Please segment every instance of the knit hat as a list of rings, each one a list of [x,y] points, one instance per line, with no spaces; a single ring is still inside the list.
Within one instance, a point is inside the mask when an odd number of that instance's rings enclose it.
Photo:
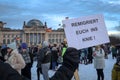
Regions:
[[[44,41],[42,46],[44,47],[48,47],[49,45],[48,41]]]
[[[4,43],[1,48],[2,49],[8,48],[7,47]]]
[[[22,49],[27,49],[27,44],[26,43],[22,43],[21,46]]]
[[[63,60],[69,60],[71,62],[79,63],[80,59],[79,57],[79,53],[77,49],[70,47],[68,48],[67,48],[65,53],[63,57]]]
[[[7,47],[12,49],[14,49],[12,50],[17,49],[17,47],[15,42],[13,42],[9,44],[8,43]]]
[[[65,53],[63,57],[63,61],[62,65],[65,66],[70,70],[74,72],[77,68],[78,68],[80,59],[78,50],[74,48],[70,47],[68,48],[67,48]]]

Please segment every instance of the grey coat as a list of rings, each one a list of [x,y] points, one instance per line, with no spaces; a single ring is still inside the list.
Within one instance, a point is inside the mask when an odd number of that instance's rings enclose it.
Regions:
[[[97,55],[93,55],[94,59],[94,68],[97,69],[103,69],[105,66],[105,58],[104,60],[105,53],[103,49],[98,49],[100,50],[96,50],[93,52]]]
[[[22,70],[25,66],[25,62],[21,54],[19,53],[18,52],[16,48],[15,50],[14,50],[10,53],[10,57],[8,56],[9,52],[6,56],[5,54],[6,63],[10,64],[12,68],[16,70],[21,74],[21,68]]]

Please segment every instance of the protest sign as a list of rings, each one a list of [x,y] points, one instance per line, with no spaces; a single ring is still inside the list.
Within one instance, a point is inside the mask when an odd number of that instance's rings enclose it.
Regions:
[[[89,47],[102,44],[107,43],[109,42],[109,38],[105,24],[103,15],[99,14],[98,15],[94,15],[82,17],[81,18],[71,19],[64,20],[62,21],[66,37],[68,45],[68,47],[74,47],[78,49],[86,48]]]

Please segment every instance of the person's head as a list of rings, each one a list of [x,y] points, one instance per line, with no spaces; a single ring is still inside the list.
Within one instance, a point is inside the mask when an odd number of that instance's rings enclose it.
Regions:
[[[95,50],[99,50],[101,47],[102,46],[99,45],[95,46]]]
[[[29,46],[25,43],[22,43],[21,46],[22,51],[26,51],[28,47]]]
[[[15,49],[17,49],[16,43],[14,42],[13,42],[7,45],[7,51],[8,53]]]
[[[57,43],[54,43],[53,46],[56,47],[57,45]]]
[[[7,48],[7,47],[4,43],[1,47],[1,49],[3,49]]]
[[[39,49],[43,47],[41,46],[43,45],[39,44],[37,45]]]
[[[12,49],[8,47],[7,48],[7,52],[9,53],[14,49]]]
[[[42,47],[45,48],[43,47],[48,47],[49,45],[48,41],[44,41]]]
[[[67,40],[66,37],[63,41],[64,44],[67,44]]]
[[[63,57],[63,61],[67,60],[74,63],[79,63],[79,53],[77,49],[72,47],[68,47],[66,50],[66,51]]]

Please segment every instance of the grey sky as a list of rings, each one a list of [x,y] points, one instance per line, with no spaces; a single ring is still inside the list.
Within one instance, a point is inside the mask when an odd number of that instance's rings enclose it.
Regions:
[[[0,20],[7,23],[5,26],[8,27],[12,28],[21,29],[23,25],[23,21],[25,21],[27,22],[32,19],[36,19],[40,20],[44,23],[46,20],[48,27],[53,27],[51,28],[55,29],[59,27],[58,24],[61,24],[63,19],[68,16],[70,18],[77,18],[83,16],[98,14],[103,14],[104,16],[106,25],[108,30],[112,30],[115,26],[118,26],[120,18],[120,0],[57,0],[59,1],[53,0],[0,0]]]

